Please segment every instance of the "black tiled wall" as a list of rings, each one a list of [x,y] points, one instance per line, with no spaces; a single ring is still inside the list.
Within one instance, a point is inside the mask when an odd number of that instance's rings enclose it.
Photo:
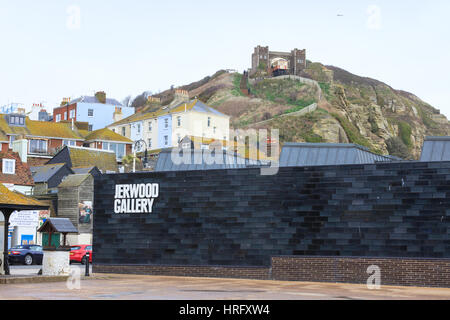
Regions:
[[[283,255],[450,258],[450,162],[408,162],[365,165],[283,168],[274,176],[261,176],[259,169],[248,169],[103,175],[95,180],[94,263],[103,264],[204,265],[241,266],[269,266],[271,257]],[[155,201],[154,214],[114,215],[113,205],[115,184],[160,183],[160,197]]]

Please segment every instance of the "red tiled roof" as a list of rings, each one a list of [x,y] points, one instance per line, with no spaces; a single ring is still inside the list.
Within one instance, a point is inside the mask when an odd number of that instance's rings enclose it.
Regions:
[[[17,185],[30,186],[34,186],[34,182],[29,166],[21,161],[19,154],[15,152],[7,151],[9,152],[0,152],[0,183],[4,183]],[[2,159],[14,159],[16,167],[15,168],[15,174],[3,174],[3,163]]]

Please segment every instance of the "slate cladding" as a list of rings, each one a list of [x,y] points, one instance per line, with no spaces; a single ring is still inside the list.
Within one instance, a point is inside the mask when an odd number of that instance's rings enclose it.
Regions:
[[[104,265],[239,266],[269,267],[273,256],[383,257],[450,258],[450,162],[394,162],[374,164],[306,167],[283,167],[275,176],[262,176],[257,168],[197,171],[162,172],[127,174],[107,174],[96,178],[94,204],[94,264]],[[114,184],[134,184],[138,183],[160,183],[160,192],[151,214],[114,214]]]

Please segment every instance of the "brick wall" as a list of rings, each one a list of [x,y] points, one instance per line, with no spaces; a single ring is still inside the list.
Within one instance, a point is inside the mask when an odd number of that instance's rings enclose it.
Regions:
[[[355,257],[272,257],[272,277],[274,280],[289,281],[326,282],[351,283],[366,284],[369,277],[373,272],[369,274],[367,271],[368,267],[374,265],[379,267],[381,279],[380,285],[409,286],[432,287],[450,287],[450,259],[426,259],[404,258],[377,258]]]
[[[93,273],[100,273],[129,274],[174,276],[195,277],[230,278],[243,279],[269,280],[270,269],[267,267],[248,267],[216,266],[191,266],[185,265],[183,266],[165,265],[112,265],[93,264]]]

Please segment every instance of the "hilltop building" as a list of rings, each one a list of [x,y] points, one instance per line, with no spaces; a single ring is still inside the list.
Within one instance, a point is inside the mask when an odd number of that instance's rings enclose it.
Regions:
[[[300,50],[296,48],[289,52],[270,51],[268,47],[256,46],[252,55],[252,68],[248,74],[253,75],[259,71],[264,71],[271,75],[282,75],[280,74],[300,75],[302,71],[306,68],[306,49]]]
[[[73,100],[66,99],[63,101],[63,105],[53,110],[53,122],[69,121],[88,122],[88,131],[93,131],[104,128],[113,121],[117,121],[119,117],[122,118],[128,117],[134,114],[134,108],[125,106],[116,100],[115,99],[107,98],[105,92],[98,92],[93,96],[83,96]]]

